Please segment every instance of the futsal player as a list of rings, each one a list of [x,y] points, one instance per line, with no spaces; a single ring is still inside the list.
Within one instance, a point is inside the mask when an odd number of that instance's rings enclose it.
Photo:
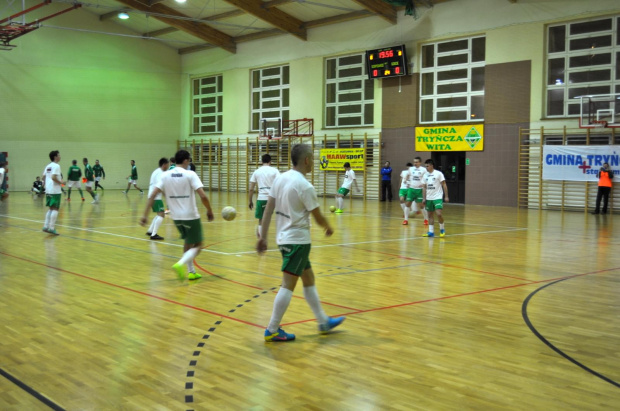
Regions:
[[[276,177],[280,174],[278,170],[271,166],[272,157],[268,154],[264,154],[261,159],[262,163],[261,167],[254,171],[250,179],[250,183],[248,191],[248,195],[249,209],[252,210],[254,208],[253,199],[254,188],[257,187],[257,198],[255,212],[255,216],[258,220],[258,224],[256,232],[258,238],[260,238],[260,232],[264,210],[267,203],[269,192]]]
[[[165,215],[165,209],[162,197],[162,193],[159,193],[154,199],[152,209],[156,214],[146,234],[150,237],[151,240],[165,240],[162,236],[158,235],[158,230],[163,222]],[[152,172],[150,180],[148,196],[150,198],[163,173],[169,169],[169,161],[166,157],[159,160],[159,167]]]
[[[81,181],[82,173],[81,169],[77,165],[77,160],[72,160],[72,165],[69,167],[68,174],[67,188],[68,187],[67,201],[70,202],[72,188],[77,188],[80,194],[82,201],[85,201],[81,187]]]
[[[58,150],[49,152],[49,156],[51,163],[47,165],[42,174],[45,180],[46,202],[46,206],[50,208],[46,214],[43,231],[54,235],[58,235],[55,226],[61,201],[62,193],[61,187],[64,182],[61,176],[61,170],[59,164],[61,157]]]
[[[344,198],[350,191],[352,185],[354,185],[358,193],[361,192],[357,184],[355,173],[351,168],[349,161],[344,164],[345,173],[343,183],[341,187],[335,197],[337,203],[335,213],[342,213],[344,208]]]
[[[434,237],[434,216],[436,213],[440,224],[440,237],[445,237],[444,219],[442,213],[444,200],[447,204],[449,202],[448,191],[444,175],[441,171],[434,169],[434,162],[431,158],[425,161],[427,173],[424,175],[423,186],[423,204],[428,212],[429,226],[428,224],[429,231],[422,236],[429,237]]]
[[[319,331],[325,333],[342,323],[346,317],[331,318],[327,316],[323,310],[315,284],[315,279],[309,258],[311,245],[309,216],[312,214],[317,224],[324,228],[326,236],[332,236],[333,230],[320,211],[317,197],[314,187],[304,176],[313,169],[313,154],[311,146],[298,144],[293,147],[291,154],[292,169],[280,175],[273,183],[263,217],[261,235],[256,247],[258,253],[264,253],[268,247],[267,240],[272,214],[276,211],[276,242],[282,254],[282,285],[275,298],[271,319],[264,333],[264,339],[268,342],[283,342],[295,340],[295,335],[287,333],[280,327],[281,321],[291,301],[295,287],[300,276],[302,280],[304,296],[315,316],[319,325]]]
[[[102,188],[100,189],[104,190],[104,187],[99,184],[102,179],[105,180],[105,173],[104,169],[100,164],[99,160],[96,160],[96,162],[94,166],[93,165],[93,170],[95,174],[95,187],[94,191],[96,192],[98,188]]]
[[[399,197],[401,209],[402,209],[404,214],[404,218],[403,225],[408,225],[409,210],[407,206],[407,202],[408,190],[410,186],[412,176],[410,168],[414,165],[410,162],[406,164],[406,168],[400,172],[400,182]]]
[[[127,194],[127,193],[131,187],[132,183],[134,187],[140,191],[140,194],[143,194],[143,190],[138,187],[137,185],[137,181],[138,177],[137,168],[134,160],[130,160],[131,168],[131,172],[129,176],[126,177],[129,179],[127,187],[125,191],[122,191],[123,194]]]
[[[86,178],[85,187],[86,191],[90,194],[93,199],[92,204],[97,204],[99,200],[99,196],[93,192],[94,180],[94,173],[93,169],[88,162],[88,158],[83,158],[84,170],[85,180]]]
[[[428,225],[428,213],[426,209],[421,206],[423,198],[423,179],[427,169],[421,165],[421,158],[416,156],[412,167],[410,167],[411,177],[410,186],[408,190],[409,207],[414,206],[409,210],[419,214],[421,208],[423,213],[424,219],[424,225]],[[408,214],[406,214],[406,219],[407,221]]]

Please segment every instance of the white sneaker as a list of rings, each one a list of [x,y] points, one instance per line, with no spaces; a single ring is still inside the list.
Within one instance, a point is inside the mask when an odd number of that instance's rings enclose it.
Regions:
[[[94,201],[91,202],[91,204],[98,204],[99,200],[99,195],[95,195]]]
[[[127,194],[127,192],[126,191],[122,191],[123,194]]]

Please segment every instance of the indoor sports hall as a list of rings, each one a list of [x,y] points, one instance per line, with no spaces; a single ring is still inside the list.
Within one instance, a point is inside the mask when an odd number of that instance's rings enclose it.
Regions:
[[[307,409],[312,410],[615,409],[620,400],[620,301],[620,239],[618,225],[620,169],[620,9],[616,1],[444,0],[280,0],[48,1],[0,2],[0,410],[124,410]],[[258,220],[247,204],[251,177],[269,153],[272,167],[283,173],[291,168],[291,149],[306,143],[312,159],[306,178],[314,187],[320,209],[334,233],[329,237],[311,216],[311,263],[322,308],[331,317],[345,317],[344,323],[324,334],[298,283],[280,326],[297,337],[292,342],[264,341],[284,275],[273,216],[264,254],[256,253]],[[191,261],[199,278],[179,277],[171,267],[184,255],[184,242],[171,214],[165,213],[156,239],[146,233],[156,213],[148,209],[150,178],[162,158],[169,159],[179,150],[187,150],[215,215],[210,222],[203,202],[197,200],[203,234],[200,253]],[[443,218],[416,212],[398,198],[415,158],[430,160],[443,179]],[[58,162],[65,193],[42,193],[34,182]],[[335,197],[349,175],[343,163],[349,163],[357,181],[341,202]],[[82,173],[69,190],[68,177],[73,159]],[[221,213],[232,206],[237,214],[228,222]],[[49,213],[56,208],[53,230],[47,229]]]

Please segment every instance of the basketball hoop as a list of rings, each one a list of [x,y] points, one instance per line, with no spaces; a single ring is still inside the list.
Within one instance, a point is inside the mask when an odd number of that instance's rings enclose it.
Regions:
[[[592,126],[595,128],[607,128],[608,124],[608,122],[604,120],[593,120],[592,122]]]

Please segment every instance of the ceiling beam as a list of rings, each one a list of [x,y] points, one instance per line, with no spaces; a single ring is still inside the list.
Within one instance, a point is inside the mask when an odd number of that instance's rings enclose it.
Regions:
[[[263,7],[264,4],[262,0],[224,0],[227,2],[241,9],[278,28],[303,40],[307,40],[307,33],[306,29],[302,27],[303,22],[288,14],[274,7],[268,8]]]
[[[396,8],[391,5],[380,0],[352,0],[355,2],[364,7],[364,8],[381,17],[385,20],[392,24],[396,24],[397,20],[397,12]]]
[[[344,22],[366,17],[375,16],[375,14],[367,10],[359,10],[352,12],[348,13],[319,19],[311,21],[304,23],[304,27],[308,29],[327,25]]]
[[[202,18],[205,22],[222,20],[223,19],[234,17],[246,14],[244,11],[237,9],[231,11],[218,14]],[[167,34],[178,31],[179,30],[173,27],[168,27],[170,28],[165,28],[151,32],[147,33],[143,33],[143,37],[155,37]]]
[[[99,18],[100,21],[104,21],[117,17],[119,13],[124,12],[130,11],[130,9],[128,8],[123,8],[117,10],[100,15]]]
[[[142,3],[138,0],[119,0],[117,1],[133,9],[148,13],[155,13],[172,17],[165,17],[156,15],[152,15],[152,17],[169,25],[203,40],[210,44],[224,49],[232,53],[236,53],[236,45],[233,38],[222,32],[212,28],[204,24],[193,21],[174,18],[179,17],[190,19],[190,17],[162,4],[156,4],[150,7]]]

